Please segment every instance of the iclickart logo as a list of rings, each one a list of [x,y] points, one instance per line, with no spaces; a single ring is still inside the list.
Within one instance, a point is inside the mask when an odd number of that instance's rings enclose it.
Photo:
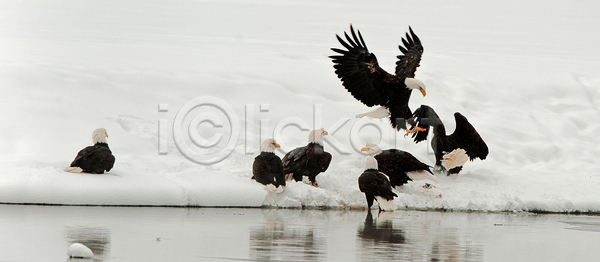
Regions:
[[[181,154],[191,161],[203,165],[212,165],[225,159],[233,153],[240,139],[242,124],[238,115],[229,103],[217,97],[209,96],[200,96],[189,101],[181,107],[175,116],[172,125],[173,142]],[[402,131],[398,132],[391,128],[387,119],[378,119],[360,118],[352,124],[348,136],[351,147],[351,151],[333,135],[350,122],[351,118],[339,118],[334,124],[326,126],[322,124],[323,104],[313,104],[313,113],[312,126],[300,118],[292,116],[279,120],[271,130],[271,119],[255,119],[256,104],[245,104],[244,139],[245,154],[252,155],[259,153],[260,142],[268,138],[273,138],[280,143],[282,152],[287,152],[299,145],[286,145],[283,134],[285,129],[289,127],[298,129],[307,134],[311,129],[324,128],[330,134],[323,138],[328,150],[334,151],[340,155],[361,154],[360,149],[366,144],[360,140],[361,131],[366,127],[372,127],[369,132],[378,132],[373,136],[379,136],[380,140],[391,147],[399,148],[404,140]],[[170,127],[168,119],[158,119],[158,154],[168,154],[168,131]],[[269,112],[269,104],[259,104],[259,114]],[[168,112],[168,104],[159,104],[158,112]],[[257,125],[259,130],[255,132]]]

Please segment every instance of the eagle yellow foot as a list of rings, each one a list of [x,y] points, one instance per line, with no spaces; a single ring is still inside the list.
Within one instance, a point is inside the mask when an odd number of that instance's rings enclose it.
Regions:
[[[420,132],[426,131],[427,129],[416,126],[413,126],[413,129],[406,129],[406,135],[404,136],[408,136],[409,134],[413,134],[417,132],[417,131]]]
[[[312,185],[313,186],[318,188],[318,184],[316,181],[311,183]]]
[[[427,129],[416,126],[413,126],[413,127],[416,131],[423,132],[427,130]]]

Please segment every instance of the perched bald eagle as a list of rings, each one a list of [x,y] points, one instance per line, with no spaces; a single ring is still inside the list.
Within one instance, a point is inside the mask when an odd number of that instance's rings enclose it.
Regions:
[[[368,113],[357,115],[359,117],[383,118],[388,117],[392,126],[398,130],[405,129],[409,133],[414,132],[406,128],[406,120],[413,126],[412,113],[408,105],[412,90],[419,90],[425,97],[426,88],[424,83],[414,78],[416,69],[419,65],[423,51],[423,47],[420,40],[409,26],[410,35],[406,32],[406,39],[402,38],[404,46],[400,45],[399,49],[403,53],[397,56],[398,60],[396,63],[395,74],[390,74],[380,67],[374,54],[369,52],[359,30],[357,36],[351,24],[350,30],[352,37],[344,33],[346,41],[336,34],[337,39],[347,50],[332,48],[334,52],[341,54],[330,56],[334,64],[335,72],[346,89],[358,100],[370,107],[378,105],[382,107]]]
[[[292,176],[295,181],[302,181],[303,176],[307,176],[311,182],[313,186],[317,187],[316,176],[320,173],[326,171],[331,161],[332,157],[330,153],[324,151],[323,144],[323,136],[328,134],[323,128],[310,131],[308,139],[308,145],[303,147],[299,147],[287,153],[282,160],[284,169],[284,174],[286,174],[286,179],[291,180]]]
[[[96,174],[103,174],[104,171],[109,172],[113,167],[115,160],[115,158],[108,146],[106,139],[108,136],[106,129],[102,128],[97,128],[92,134],[94,146],[89,146],[79,151],[77,155],[70,165],[65,171],[75,173],[80,173],[82,172]]]
[[[266,139],[261,144],[261,153],[255,157],[252,168],[253,177],[251,178],[266,186],[267,190],[278,193],[283,192],[286,184],[282,161],[274,152],[276,147],[277,148],[281,146],[272,139]]]
[[[392,187],[400,186],[412,180],[420,180],[427,179],[435,181],[437,180],[430,169],[430,166],[420,161],[410,153],[400,150],[394,149],[382,150],[375,144],[368,144],[360,150],[372,156],[377,160],[378,166],[378,170],[382,172],[388,176]]]
[[[372,156],[366,157],[366,159],[364,172],[359,176],[358,183],[360,191],[364,193],[367,201],[369,210],[373,204],[373,200],[376,199],[379,205],[379,211],[394,211],[397,207],[393,201],[394,197],[398,197],[393,191],[387,176],[378,171],[378,161]]]
[[[428,134],[431,128],[433,128],[433,136],[431,140],[431,146],[434,152],[436,159],[435,168],[449,175],[452,174],[458,174],[462,169],[463,164],[469,159],[472,161],[476,158],[485,159],[489,152],[486,144],[475,129],[463,115],[457,112],[454,115],[456,124],[455,131],[450,135],[446,135],[445,127],[436,112],[429,106],[423,105],[414,112],[415,121],[419,127],[426,129],[423,131],[417,131],[413,135],[414,141],[417,143],[427,139]]]

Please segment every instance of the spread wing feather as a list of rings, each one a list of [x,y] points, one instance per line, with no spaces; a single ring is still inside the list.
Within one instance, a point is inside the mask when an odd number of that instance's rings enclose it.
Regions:
[[[399,48],[402,54],[397,56],[398,60],[396,63],[396,67],[395,74],[400,77],[407,78],[414,78],[416,70],[420,65],[421,57],[423,53],[423,47],[420,40],[417,35],[413,32],[412,28],[409,27],[410,36],[407,32],[405,38],[402,38],[402,42],[404,46],[399,45]]]
[[[370,107],[377,105],[385,105],[388,98],[382,95],[385,93],[384,82],[389,81],[393,81],[394,76],[388,73],[379,66],[375,55],[369,52],[360,31],[356,32],[351,25],[351,33],[352,37],[345,32],[344,33],[345,40],[336,34],[338,41],[348,50],[343,50],[336,48],[330,49],[339,54],[330,56],[334,63],[335,72],[347,90],[358,100]]]
[[[488,156],[489,150],[486,144],[478,133],[475,129],[463,115],[457,112],[454,115],[456,123],[456,127],[454,132],[447,138],[453,144],[452,148],[461,148],[465,150],[471,161],[476,158],[483,160]]]

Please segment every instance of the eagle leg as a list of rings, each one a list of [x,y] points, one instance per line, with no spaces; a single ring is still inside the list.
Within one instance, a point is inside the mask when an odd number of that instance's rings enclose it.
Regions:
[[[423,132],[427,130],[427,129],[419,127],[415,125],[412,129],[406,129],[406,135],[404,136],[408,136],[409,134],[413,134],[417,132]]]
[[[427,130],[427,129],[416,126],[413,126],[413,127],[416,131],[423,132]]]

